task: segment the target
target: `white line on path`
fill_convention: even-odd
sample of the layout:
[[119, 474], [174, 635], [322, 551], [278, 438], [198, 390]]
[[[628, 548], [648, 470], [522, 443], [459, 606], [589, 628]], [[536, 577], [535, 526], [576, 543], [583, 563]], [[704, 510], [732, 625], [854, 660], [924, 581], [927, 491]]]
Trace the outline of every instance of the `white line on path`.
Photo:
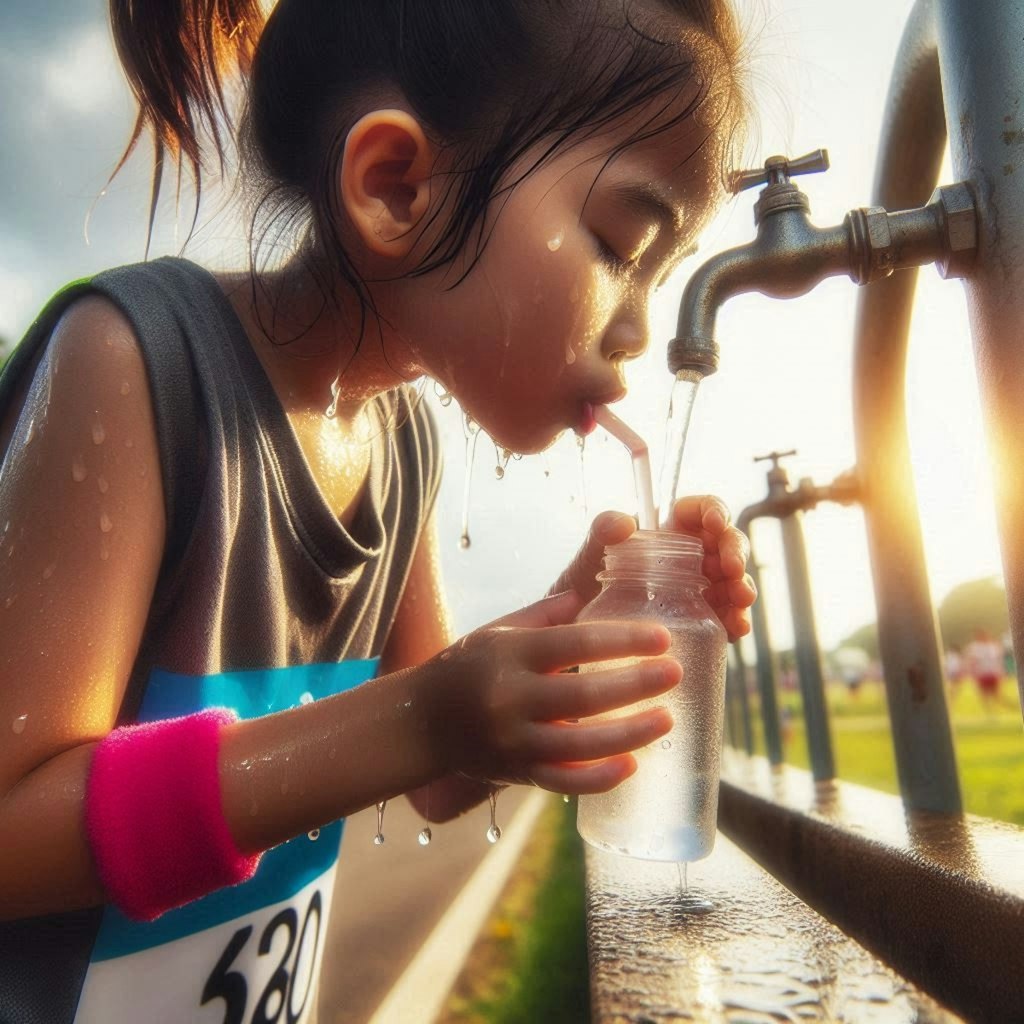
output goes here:
[[535, 790], [524, 800], [503, 832], [502, 840], [489, 850], [464, 887], [450, 905], [412, 961], [370, 1019], [369, 1024], [408, 1024], [412, 1021], [429, 1024], [435, 1020], [510, 873], [514, 867], [540, 813], [546, 804], [549, 794], [542, 790]]

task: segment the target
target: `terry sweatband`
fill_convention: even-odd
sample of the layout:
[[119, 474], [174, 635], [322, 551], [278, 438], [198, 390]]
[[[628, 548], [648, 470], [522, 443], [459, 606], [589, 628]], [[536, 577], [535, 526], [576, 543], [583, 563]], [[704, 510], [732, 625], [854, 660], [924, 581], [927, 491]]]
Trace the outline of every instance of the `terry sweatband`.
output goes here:
[[88, 777], [85, 806], [86, 832], [101, 882], [110, 900], [130, 918], [145, 921], [220, 888], [248, 880], [255, 874], [261, 854], [243, 855], [235, 845], [223, 814], [218, 769], [219, 734], [221, 727], [238, 719], [232, 710], [216, 708], [180, 718], [122, 727], [111, 732], [96, 748]]

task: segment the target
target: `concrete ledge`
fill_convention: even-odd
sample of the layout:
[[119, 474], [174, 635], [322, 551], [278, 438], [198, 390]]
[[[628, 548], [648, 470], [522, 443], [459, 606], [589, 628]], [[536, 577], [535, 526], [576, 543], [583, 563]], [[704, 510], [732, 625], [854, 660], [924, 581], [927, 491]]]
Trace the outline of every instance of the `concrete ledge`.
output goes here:
[[[600, 1024], [648, 1024], [683, 1021], [747, 1024], [811, 1021], [901, 1024], [949, 1024], [960, 1021], [803, 903], [720, 833], [710, 858], [689, 866], [689, 888], [683, 893], [678, 865], [639, 861], [587, 847], [588, 930], [593, 1019]], [[716, 908], [703, 914], [685, 912], [703, 898]]]
[[971, 1021], [1024, 1021], [1024, 980], [1021, 969], [1024, 940], [1024, 829], [968, 815], [905, 814], [901, 799], [848, 783], [814, 784], [808, 772], [786, 767], [772, 771], [764, 758], [747, 758], [729, 751], [724, 771], [719, 811], [719, 828], [807, 903], [917, 985]]

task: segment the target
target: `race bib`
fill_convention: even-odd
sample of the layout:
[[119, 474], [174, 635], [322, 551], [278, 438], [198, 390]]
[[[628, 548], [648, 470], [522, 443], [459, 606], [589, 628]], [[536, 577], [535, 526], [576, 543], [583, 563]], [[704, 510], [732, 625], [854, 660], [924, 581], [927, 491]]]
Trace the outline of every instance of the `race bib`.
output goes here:
[[[343, 822], [337, 821], [308, 836], [299, 836], [265, 853], [255, 876], [243, 884], [219, 890], [147, 923], [131, 921], [111, 905], [105, 909], [79, 1001], [74, 1024], [104, 1024], [136, 1020], [162, 1024], [304, 1024], [315, 1019], [316, 996]], [[205, 677], [189, 677], [158, 671], [150, 679], [139, 720], [150, 721], [177, 717], [209, 707], [231, 707], [243, 718], [255, 717], [326, 697], [360, 684], [376, 675], [378, 659], [342, 663], [229, 673]]]

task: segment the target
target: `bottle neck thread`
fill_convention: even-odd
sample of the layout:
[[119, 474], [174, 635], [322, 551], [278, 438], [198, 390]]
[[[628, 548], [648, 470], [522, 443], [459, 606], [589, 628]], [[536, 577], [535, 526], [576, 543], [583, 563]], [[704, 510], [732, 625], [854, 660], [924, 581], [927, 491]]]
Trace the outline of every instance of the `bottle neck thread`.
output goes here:
[[703, 589], [709, 586], [709, 581], [702, 573], [704, 550], [700, 540], [689, 535], [666, 530], [656, 531], [638, 530], [624, 542], [606, 547], [604, 560], [605, 568], [596, 578], [603, 584], [615, 582], [688, 584]]

